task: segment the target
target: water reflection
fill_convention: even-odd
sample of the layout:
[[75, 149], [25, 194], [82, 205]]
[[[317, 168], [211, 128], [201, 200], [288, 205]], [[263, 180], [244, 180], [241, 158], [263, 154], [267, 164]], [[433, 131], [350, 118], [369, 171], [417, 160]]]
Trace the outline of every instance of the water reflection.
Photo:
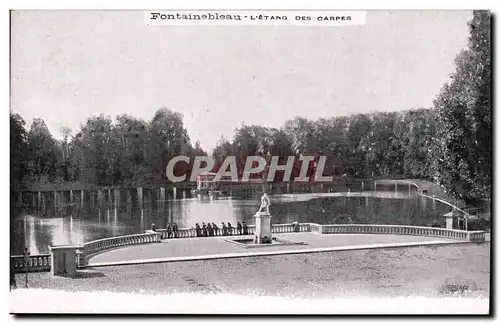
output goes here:
[[[259, 199], [237, 199], [233, 198], [207, 199], [193, 198], [164, 201], [149, 196], [144, 200], [143, 209], [139, 203], [131, 204], [128, 198], [123, 206], [119, 206], [120, 199], [116, 199], [114, 204], [93, 204], [92, 200], [83, 204], [75, 204], [59, 209], [34, 210], [27, 215], [19, 215], [12, 225], [15, 229], [13, 254], [22, 253], [24, 246], [28, 246], [32, 254], [48, 253], [48, 245], [71, 244], [79, 244], [100, 238], [145, 232], [153, 223], [159, 228], [165, 228], [167, 223], [177, 223], [180, 228], [193, 227], [195, 223], [212, 222], [219, 224], [223, 222], [235, 224], [244, 221], [250, 224], [254, 223], [253, 215], [259, 207]], [[314, 222], [326, 224], [335, 223], [351, 223], [429, 225], [435, 220], [444, 224], [443, 214], [450, 211], [449, 207], [439, 202], [428, 202], [429, 198], [416, 197], [404, 192], [360, 192], [338, 193], [296, 194], [271, 195], [271, 210], [274, 223], [290, 223], [296, 220], [300, 222]]]

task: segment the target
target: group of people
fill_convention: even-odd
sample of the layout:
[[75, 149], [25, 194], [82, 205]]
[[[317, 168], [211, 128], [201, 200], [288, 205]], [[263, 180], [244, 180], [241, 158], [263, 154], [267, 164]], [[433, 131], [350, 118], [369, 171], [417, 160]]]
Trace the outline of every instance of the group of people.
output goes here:
[[[229, 221], [226, 225], [223, 221], [220, 228], [214, 222], [206, 224], [203, 221], [201, 227], [198, 222], [195, 225], [196, 236], [199, 237], [217, 236], [238, 235], [248, 235], [248, 225], [244, 222], [237, 222], [237, 226], [233, 227]], [[178, 236], [178, 227], [176, 223], [166, 225], [166, 230], [162, 236], [162, 239], [177, 238]], [[155, 224], [153, 223], [151, 226], [151, 230], [155, 232], [157, 231]]]
[[242, 223], [238, 222], [235, 228], [228, 221], [227, 225], [222, 221], [220, 229], [214, 222], [206, 224], [203, 221], [201, 227], [198, 222], [195, 225], [196, 236], [199, 237], [216, 236], [239, 235], [248, 235], [248, 228], [247, 224], [243, 221]]
[[[169, 222], [166, 226], [166, 234], [165, 232], [162, 236], [162, 239], [177, 238], [178, 236], [178, 227], [176, 223], [173, 223], [172, 226]], [[156, 227], [154, 223], [153, 223], [151, 227], [151, 230], [155, 232], [156, 232]]]

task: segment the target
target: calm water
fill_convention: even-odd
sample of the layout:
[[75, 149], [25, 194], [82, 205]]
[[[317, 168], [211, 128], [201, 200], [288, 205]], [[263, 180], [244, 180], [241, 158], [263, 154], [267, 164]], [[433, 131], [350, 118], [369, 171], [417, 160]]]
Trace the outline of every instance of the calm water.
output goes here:
[[[103, 208], [92, 207], [89, 203], [72, 205], [64, 208], [47, 208], [43, 210], [33, 209], [17, 216], [13, 222], [14, 231], [13, 238], [14, 242], [11, 253], [20, 254], [26, 245], [32, 254], [48, 253], [48, 245], [69, 244], [80, 244], [97, 239], [121, 235], [141, 233], [150, 228], [153, 222], [159, 228], [165, 228], [165, 224], [176, 222], [180, 228], [193, 227], [195, 223], [208, 222], [230, 222], [234, 227], [238, 221], [244, 221], [250, 225], [254, 223], [253, 216], [260, 204], [259, 196], [249, 198], [221, 198], [216, 200], [193, 198], [163, 201], [150, 201], [145, 203], [143, 209], [133, 204], [124, 204]], [[403, 192], [360, 192], [354, 193], [302, 194], [271, 195], [271, 212], [273, 216], [273, 223], [290, 223], [296, 220], [300, 222], [315, 222], [323, 224], [362, 223], [385, 224], [429, 225], [434, 221], [445, 224], [442, 215], [450, 211], [450, 207], [435, 201]]]

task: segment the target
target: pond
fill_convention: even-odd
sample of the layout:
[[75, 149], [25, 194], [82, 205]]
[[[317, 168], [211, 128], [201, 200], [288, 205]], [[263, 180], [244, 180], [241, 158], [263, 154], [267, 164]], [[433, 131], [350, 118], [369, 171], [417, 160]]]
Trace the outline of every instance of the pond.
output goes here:
[[[48, 245], [79, 244], [98, 239], [121, 235], [141, 233], [150, 228], [153, 222], [157, 228], [165, 228], [167, 223], [176, 223], [181, 228], [192, 228], [196, 223], [213, 222], [219, 225], [223, 222], [229, 222], [234, 226], [239, 222], [244, 221], [250, 225], [255, 223], [253, 217], [260, 204], [259, 195], [243, 198], [234, 198], [228, 197], [213, 199], [197, 197], [173, 200], [145, 202], [142, 208], [136, 204], [122, 204], [117, 206], [99, 207], [93, 206], [89, 203], [74, 204], [61, 208], [47, 207], [43, 209], [32, 208], [16, 216], [11, 223], [11, 254], [21, 254], [26, 245], [32, 254], [49, 253]], [[450, 211], [450, 207], [437, 201], [407, 192], [366, 191], [360, 192], [285, 194], [270, 195], [272, 222], [276, 224], [297, 222], [314, 222], [322, 224], [340, 224], [355, 223], [429, 226], [434, 222], [444, 225], [444, 214]]]

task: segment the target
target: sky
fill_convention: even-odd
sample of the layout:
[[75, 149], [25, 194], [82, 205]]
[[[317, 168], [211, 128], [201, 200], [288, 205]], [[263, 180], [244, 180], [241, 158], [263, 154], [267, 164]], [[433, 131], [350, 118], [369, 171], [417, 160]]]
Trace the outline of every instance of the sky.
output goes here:
[[148, 121], [159, 108], [165, 107], [183, 114], [185, 126], [193, 144], [199, 140], [203, 148], [210, 151], [222, 135], [231, 140], [236, 126], [256, 124], [272, 127], [281, 127], [285, 121], [298, 116], [314, 119], [378, 111], [396, 111], [429, 106], [454, 69], [454, 57], [467, 43], [468, 31], [467, 22], [472, 16], [471, 11], [367, 11], [365, 25], [340, 27], [258, 26], [210, 26], [198, 27], [146, 26], [142, 11], [13, 11], [11, 21], [11, 110], [24, 118], [29, 126], [33, 118], [42, 117], [54, 136], [60, 138], [63, 125], [76, 131], [90, 116], [102, 114], [114, 117], [125, 113]]

